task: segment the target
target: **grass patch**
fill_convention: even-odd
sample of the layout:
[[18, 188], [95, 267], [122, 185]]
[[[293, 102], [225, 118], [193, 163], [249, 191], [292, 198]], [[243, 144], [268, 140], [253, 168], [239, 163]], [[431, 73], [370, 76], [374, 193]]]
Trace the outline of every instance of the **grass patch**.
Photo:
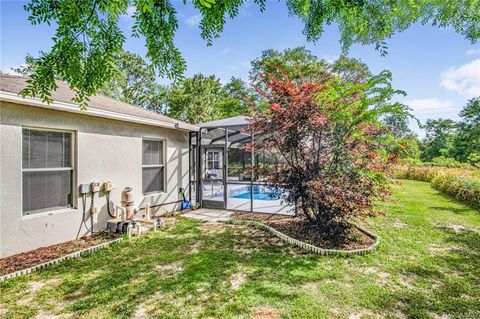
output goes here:
[[[382, 242], [378, 250], [369, 255], [346, 258], [317, 256], [289, 246], [265, 232], [243, 226], [206, 224], [182, 218], [165, 230], [119, 243], [84, 258], [69, 261], [35, 273], [0, 284], [0, 317], [15, 318], [49, 317], [110, 318], [142, 318], [146, 317], [171, 318], [400, 318], [480, 318], [480, 214], [437, 192], [426, 183], [414, 181], [403, 181], [396, 186], [392, 201], [381, 204], [387, 215], [367, 220], [364, 226], [381, 236]], [[462, 225], [461, 231], [454, 231], [451, 225]]]

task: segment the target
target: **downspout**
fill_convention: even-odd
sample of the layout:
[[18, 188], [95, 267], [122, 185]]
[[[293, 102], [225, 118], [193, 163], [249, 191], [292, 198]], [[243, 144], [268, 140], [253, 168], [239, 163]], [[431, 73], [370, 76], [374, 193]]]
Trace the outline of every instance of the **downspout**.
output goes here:
[[254, 194], [253, 190], [254, 168], [254, 161], [255, 163], [254, 154], [254, 149], [253, 145], [254, 141], [254, 134], [252, 131], [251, 136], [251, 146], [252, 144], [251, 151], [251, 167], [250, 190], [250, 195], [251, 203], [250, 201], [251, 207], [250, 211], [253, 212], [254, 204], [253, 200], [254, 202], [253, 194]]
[[228, 199], [227, 194], [227, 190], [228, 184], [227, 186], [228, 174], [228, 133], [227, 127], [225, 127], [224, 154], [223, 158], [224, 166], [223, 164], [224, 172], [223, 180], [224, 188], [224, 209], [228, 208], [227, 207], [227, 201]]
[[200, 127], [200, 129], [197, 136], [197, 163], [198, 167], [197, 174], [197, 181], [198, 201], [200, 205], [201, 207], [203, 203], [202, 176], [202, 163], [201, 159], [202, 147], [201, 145], [202, 141], [202, 130]]

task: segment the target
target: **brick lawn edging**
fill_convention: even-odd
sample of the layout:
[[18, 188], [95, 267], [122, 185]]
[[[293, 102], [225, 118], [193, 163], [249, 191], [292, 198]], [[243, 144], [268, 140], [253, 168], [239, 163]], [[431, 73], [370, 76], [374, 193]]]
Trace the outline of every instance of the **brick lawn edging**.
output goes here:
[[70, 259], [79, 258], [83, 255], [94, 252], [110, 245], [123, 239], [122, 237], [98, 245], [87, 248], [81, 250], [49, 261], [24, 269], [20, 270], [1, 276], [0, 277], [0, 283], [7, 280], [12, 279], [16, 277], [34, 272], [40, 269], [46, 268], [50, 266]]
[[371, 252], [376, 249], [379, 245], [380, 241], [380, 237], [360, 226], [353, 224], [355, 227], [368, 236], [374, 239], [376, 241], [368, 247], [359, 249], [350, 250], [328, 249], [321, 248], [304, 242], [291, 237], [263, 223], [255, 221], [240, 220], [231, 218], [227, 223], [242, 225], [252, 226], [269, 232], [286, 242], [294, 245], [306, 250], [322, 255], [346, 256], [357, 255], [364, 255]]

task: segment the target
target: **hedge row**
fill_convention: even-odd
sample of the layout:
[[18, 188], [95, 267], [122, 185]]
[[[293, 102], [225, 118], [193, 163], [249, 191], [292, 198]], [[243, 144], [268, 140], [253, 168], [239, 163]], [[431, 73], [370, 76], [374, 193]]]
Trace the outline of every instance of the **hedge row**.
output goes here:
[[403, 179], [417, 180], [420, 181], [431, 182], [432, 187], [455, 198], [460, 201], [480, 210], [480, 172], [471, 170], [440, 167], [414, 166], [397, 166], [392, 168], [391, 173], [392, 177]]
[[463, 176], [450, 175], [446, 175], [440, 174], [435, 177], [431, 182], [431, 184], [434, 188], [455, 198], [460, 201], [468, 204], [476, 208], [480, 209], [480, 180]]

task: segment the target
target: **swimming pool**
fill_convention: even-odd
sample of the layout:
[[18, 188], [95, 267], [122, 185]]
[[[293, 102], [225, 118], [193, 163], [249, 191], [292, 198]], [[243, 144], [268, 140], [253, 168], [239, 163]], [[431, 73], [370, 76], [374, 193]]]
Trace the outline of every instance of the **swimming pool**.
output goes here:
[[[278, 200], [280, 197], [280, 193], [276, 192], [272, 188], [264, 186], [253, 186], [253, 199], [256, 200]], [[236, 191], [229, 194], [229, 198], [248, 199], [250, 199], [250, 186], [246, 186], [245, 188], [238, 190], [234, 190]]]

